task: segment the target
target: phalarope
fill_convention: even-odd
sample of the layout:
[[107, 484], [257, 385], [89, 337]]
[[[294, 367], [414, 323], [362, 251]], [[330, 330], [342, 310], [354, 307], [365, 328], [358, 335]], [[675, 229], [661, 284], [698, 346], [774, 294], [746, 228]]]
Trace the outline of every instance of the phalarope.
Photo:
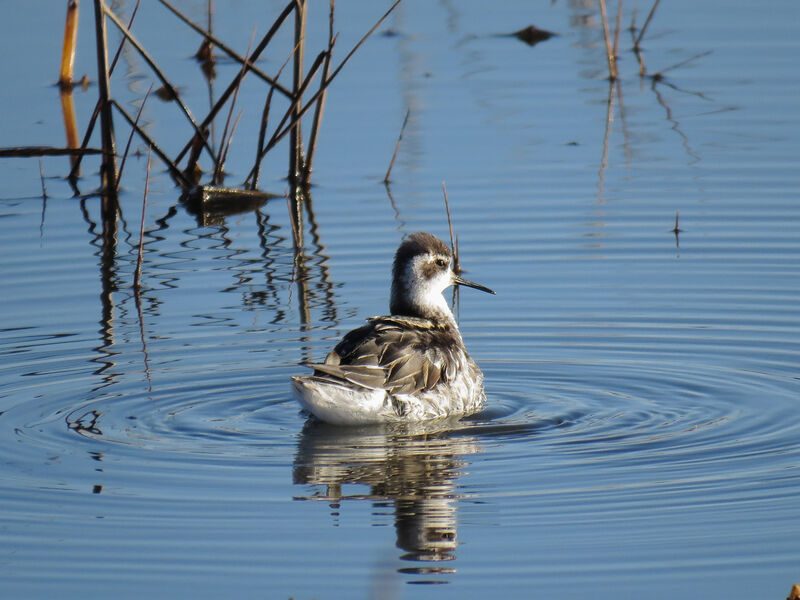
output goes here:
[[466, 416], [482, 409], [486, 400], [483, 384], [483, 373], [467, 352], [453, 314], [442, 292], [453, 284], [471, 287], [493, 294], [491, 289], [459, 277], [451, 268], [452, 256], [448, 247], [432, 234], [420, 232], [411, 235], [399, 246], [394, 259], [390, 306], [391, 315], [368, 318], [366, 324], [348, 333], [327, 356], [324, 363], [306, 365], [314, 369], [313, 375], [292, 377], [293, 388], [300, 405], [320, 419], [333, 424], [351, 424], [426, 420], [449, 416]]

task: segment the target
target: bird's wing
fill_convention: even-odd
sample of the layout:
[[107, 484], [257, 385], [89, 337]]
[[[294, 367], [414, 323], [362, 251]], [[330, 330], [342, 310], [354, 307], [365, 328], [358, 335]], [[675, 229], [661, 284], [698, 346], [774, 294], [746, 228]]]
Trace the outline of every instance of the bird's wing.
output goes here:
[[436, 344], [438, 328], [428, 320], [402, 317], [376, 317], [369, 320], [368, 324], [348, 333], [328, 356], [324, 364], [308, 365], [315, 369], [315, 375], [331, 378], [370, 389], [383, 389], [393, 394], [412, 394], [430, 389], [440, 382], [448, 379], [447, 367], [452, 361], [447, 360], [447, 349]]

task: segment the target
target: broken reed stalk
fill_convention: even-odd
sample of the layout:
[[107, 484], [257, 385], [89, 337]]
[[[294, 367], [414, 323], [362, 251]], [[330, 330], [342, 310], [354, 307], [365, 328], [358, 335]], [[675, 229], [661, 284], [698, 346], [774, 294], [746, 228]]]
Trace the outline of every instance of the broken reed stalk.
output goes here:
[[[254, 175], [252, 181], [249, 186], [249, 189], [256, 190], [258, 185], [258, 181], [260, 174], [261, 163], [264, 155], [262, 154], [268, 121], [272, 98], [275, 87], [271, 87], [266, 98], [264, 108], [262, 112], [262, 116], [257, 145], [256, 160], [254, 167]], [[295, 47], [278, 70], [275, 79], [279, 78], [282, 72], [293, 56], [296, 49]]]
[[[220, 179], [222, 175], [225, 155], [227, 154], [226, 140], [232, 117], [238, 96], [241, 83], [249, 60], [248, 59], [255, 35], [255, 29], [254, 27], [251, 37], [244, 62], [240, 70], [241, 77], [237, 78], [239, 83], [233, 93], [233, 97], [231, 101], [221, 139], [219, 152], [215, 160], [213, 180], [215, 184], [220, 183]], [[232, 138], [233, 132], [230, 133]], [[239, 118], [242, 116], [240, 112]]]
[[635, 35], [633, 23], [632, 22], [631, 29], [632, 37], [634, 37], [633, 45], [633, 49], [639, 64], [639, 73], [640, 77], [644, 77], [646, 73], [646, 68], [643, 55], [641, 51], [641, 42], [658, 5], [661, 0], [655, 0], [655, 1], [647, 17], [643, 26], [638, 35]]
[[645, 22], [634, 43], [634, 49], [638, 51], [640, 49], [640, 45], [643, 38], [651, 20], [661, 0], [655, 0], [655, 1], [645, 21]]
[[[97, 117], [99, 116], [101, 105], [101, 101], [99, 97], [86, 130], [81, 146], [82, 150], [87, 148], [89, 140], [93, 132]], [[117, 63], [126, 40], [123, 36], [118, 46], [114, 57], [108, 70], [109, 78], [113, 72]], [[73, 180], [78, 176], [83, 153], [78, 156], [67, 178]], [[141, 0], [137, 0], [128, 23], [128, 28], [131, 27], [138, 11]]]
[[[321, 83], [320, 88], [302, 108], [298, 111], [296, 116], [292, 120], [285, 128], [281, 129], [282, 125], [294, 107], [290, 107], [267, 146], [262, 151], [259, 156], [261, 158], [285, 136], [294, 126], [297, 121], [313, 106], [349, 60], [358, 49], [383, 22], [399, 4], [403, 0], [396, 0], [392, 5], [378, 20], [350, 51], [340, 63], [327, 80]], [[245, 179], [245, 185], [249, 183], [252, 179], [256, 169], [255, 164]], [[317, 58], [315, 64], [327, 53], [323, 51]], [[309, 82], [312, 78], [310, 73], [305, 82]]]
[[[315, 154], [327, 94], [326, 90], [323, 90], [315, 109], [308, 145], [308, 154], [303, 165], [302, 179], [304, 183], [308, 184], [313, 167], [313, 161]], [[336, 40], [334, 33], [335, 0], [330, 0], [328, 48], [325, 56], [320, 84], [321, 87], [329, 76], [333, 50]]]
[[[100, 101], [101, 105], [100, 110], [102, 146], [104, 152], [101, 167], [101, 187], [108, 192], [114, 189], [117, 181], [116, 162], [116, 151], [110, 100], [107, 46], [107, 35], [105, 21], [106, 8], [103, 0], [94, 0], [98, 72], [98, 84]], [[104, 204], [108, 200], [116, 204], [116, 195], [112, 193], [108, 195], [103, 194]]]
[[[116, 190], [119, 190], [122, 175], [132, 141], [136, 129], [132, 127], [123, 153], [118, 172], [118, 178], [116, 184]], [[137, 112], [135, 119], [135, 123], [138, 129], [138, 123], [142, 113], [144, 106], [148, 99], [154, 85], [151, 84]]]
[[297, 49], [294, 54], [293, 69], [293, 83], [292, 90], [294, 98], [291, 109], [294, 126], [290, 131], [289, 154], [289, 181], [293, 184], [297, 182], [301, 174], [303, 157], [302, 152], [302, 139], [301, 120], [297, 116], [297, 112], [302, 104], [303, 78], [306, 20], [306, 0], [295, 0], [295, 12], [294, 39]]
[[180, 186], [187, 190], [193, 186], [190, 181], [144, 131], [119, 103], [112, 99], [111, 103], [143, 140], [147, 144], [152, 147], [153, 151], [162, 161], [168, 169], [173, 177]]
[[[106, 13], [109, 18], [117, 27], [126, 39], [131, 43], [161, 82], [168, 92], [170, 96], [178, 105], [194, 129], [196, 133], [202, 136], [200, 128], [188, 108], [180, 98], [177, 90], [169, 81], [154, 60], [128, 29], [111, 10], [106, 9]], [[205, 148], [213, 160], [214, 154], [204, 137]]]
[[148, 155], [146, 172], [146, 176], [143, 195], [140, 229], [140, 237], [138, 251], [137, 262], [134, 276], [133, 287], [137, 294], [140, 288], [142, 263], [143, 257], [143, 242], [145, 219], [147, 198], [148, 192], [151, 163], [152, 147], [148, 147]]
[[[291, 0], [287, 5], [257, 46], [254, 50], [250, 58], [251, 63], [257, 60], [262, 52], [270, 42], [285, 20], [294, 9], [294, 0]], [[219, 98], [206, 117], [200, 124], [200, 129], [205, 129], [214, 119], [219, 111], [239, 84], [239, 79], [245, 75], [241, 74], [236, 76]], [[193, 139], [190, 140], [179, 153], [175, 159], [174, 163], [178, 164], [192, 146]], [[193, 167], [193, 165], [189, 165], [187, 168]]]
[[[297, 124], [314, 103], [319, 99], [320, 95], [324, 88], [317, 92], [307, 104], [298, 110], [299, 102], [311, 82], [315, 77], [326, 55], [326, 51], [322, 51], [317, 57], [309, 70], [308, 74], [298, 90], [297, 98], [289, 107], [281, 119], [268, 143], [264, 147], [257, 158], [257, 161], [261, 159], [290, 132], [292, 132]], [[255, 173], [256, 165], [254, 165], [245, 180], [245, 186], [249, 183]], [[291, 121], [285, 126], [287, 120]]]
[[[399, 136], [396, 143], [392, 157], [383, 181], [384, 184], [388, 184], [390, 181], [390, 177], [393, 166], [397, 156], [399, 149], [410, 114], [410, 108], [408, 108], [404, 120], [402, 124]], [[445, 198], [446, 196], [446, 190], [445, 192]]]
[[609, 77], [610, 80], [615, 80], [617, 76], [616, 63], [616, 58], [613, 52], [611, 45], [608, 24], [607, 14], [605, 0], [599, 0], [601, 11], [604, 38], [608, 63]]
[[78, 0], [68, 0], [62, 54], [60, 66], [60, 73], [58, 82], [62, 89], [71, 87], [73, 83], [74, 66], [76, 53], [76, 47], [79, 18], [79, 4]]
[[224, 177], [224, 166], [231, 143], [243, 113], [241, 109], [234, 122], [229, 135], [227, 141], [223, 139], [219, 162], [217, 172], [215, 172], [215, 177], [221, 184]]
[[[211, 34], [211, 9], [209, 9], [209, 27], [208, 32], [190, 20], [171, 4], [166, 0], [160, 0], [158, 1], [174, 14], [187, 25], [202, 36], [209, 42], [220, 49], [231, 58], [241, 64], [245, 63], [245, 58], [240, 55], [228, 46]], [[247, 66], [247, 70], [253, 73], [267, 83], [276, 88], [282, 94], [288, 98], [292, 97], [292, 92], [278, 82], [276, 78], [273, 78], [266, 74], [254, 64], [251, 60]]]
[[47, 146], [27, 146], [23, 147], [0, 148], [0, 157], [25, 157], [48, 156], [76, 156], [86, 154], [102, 154], [104, 150], [95, 148], [58, 148]]
[[254, 167], [255, 170], [253, 178], [248, 188], [252, 190], [257, 190], [260, 175], [261, 161], [261, 151], [263, 146], [269, 119], [269, 114], [272, 98], [274, 88], [271, 87], [266, 98], [264, 107], [262, 111], [262, 115], [257, 144], [256, 161]]

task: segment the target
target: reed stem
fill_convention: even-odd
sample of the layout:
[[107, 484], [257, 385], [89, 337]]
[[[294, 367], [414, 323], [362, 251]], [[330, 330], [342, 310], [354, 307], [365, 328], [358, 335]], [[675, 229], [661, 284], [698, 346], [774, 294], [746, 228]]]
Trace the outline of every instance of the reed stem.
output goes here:
[[[403, 138], [404, 132], [409, 119], [410, 113], [410, 107], [406, 113], [394, 150], [391, 160], [384, 178], [383, 183], [387, 184], [390, 182], [390, 178], [391, 172], [399, 150], [400, 144]], [[445, 198], [446, 196], [446, 190], [445, 192]]]
[[[327, 91], [323, 90], [316, 105], [308, 146], [309, 150], [303, 168], [302, 178], [305, 183], [309, 182], [311, 173], [313, 168], [313, 161], [315, 154], [326, 99]], [[324, 60], [320, 86], [323, 86], [329, 75], [334, 46], [336, 41], [336, 37], [333, 32], [334, 24], [335, 0], [330, 0], [328, 49]]]
[[71, 87], [73, 83], [74, 67], [76, 52], [76, 47], [79, 18], [79, 0], [68, 0], [61, 60], [60, 66], [59, 85], [63, 88]]
[[[257, 60], [260, 55], [275, 35], [285, 20], [294, 9], [294, 4], [295, 0], [291, 0], [286, 6], [283, 11], [273, 23], [270, 29], [254, 50], [250, 58], [251, 63]], [[227, 100], [240, 83], [240, 80], [244, 75], [241, 71], [229, 85], [214, 105], [200, 125], [200, 128], [204, 130], [214, 119]], [[175, 159], [174, 163], [178, 164], [192, 146], [193, 140], [190, 140], [179, 153]]]
[[293, 64], [293, 85], [292, 90], [294, 99], [291, 110], [292, 121], [294, 125], [290, 131], [289, 154], [289, 181], [293, 184], [299, 180], [302, 167], [302, 141], [301, 120], [298, 114], [299, 109], [302, 104], [304, 52], [305, 46], [306, 12], [306, 0], [295, 0], [295, 18], [294, 37], [296, 49]]
[[116, 101], [112, 100], [111, 103], [137, 133], [148, 145], [152, 147], [153, 151], [162, 161], [168, 169], [173, 177], [181, 187], [187, 190], [191, 188], [192, 184], [186, 176], [177, 167], [136, 122]]
[[[100, 99], [98, 99], [86, 130], [81, 146], [81, 150], [84, 150], [87, 146], [100, 112], [101, 103]], [[73, 183], [79, 174], [80, 166], [84, 152], [77, 155], [77, 158], [73, 165], [68, 177]], [[114, 57], [108, 70], [109, 76], [113, 73], [126, 40], [123, 36], [118, 46]], [[137, 0], [128, 23], [128, 28], [131, 27], [138, 11], [141, 0]]]
[[[245, 58], [240, 55], [224, 43], [211, 34], [211, 6], [209, 9], [209, 28], [207, 31], [190, 20], [171, 4], [166, 0], [157, 0], [188, 26], [201, 35], [209, 42], [217, 47], [234, 60], [240, 63], [245, 63]], [[257, 76], [277, 89], [283, 95], [288, 98], [292, 97], [292, 92], [279, 83], [276, 78], [273, 78], [266, 74], [254, 64], [251, 59], [247, 66], [247, 70], [253, 73]]]
[[101, 184], [103, 189], [109, 192], [108, 199], [116, 205], [116, 196], [115, 192], [117, 179], [116, 158], [116, 150], [110, 100], [107, 47], [107, 34], [105, 21], [106, 9], [104, 0], [94, 0], [98, 71], [98, 84], [101, 107], [100, 108], [102, 147], [104, 153], [101, 167]]
[[[130, 31], [111, 10], [106, 10], [107, 14], [109, 18], [117, 27], [123, 35], [136, 49], [168, 92], [170, 97], [174, 99], [194, 129], [196, 134], [201, 134], [200, 128], [188, 108], [180, 98], [177, 90], [169, 81], [151, 56]], [[213, 160], [214, 155], [213, 151], [203, 137], [205, 147], [209, 154]]]
[[605, 0], [599, 0], [601, 9], [601, 13], [604, 37], [605, 44], [608, 63], [609, 77], [610, 80], [615, 80], [617, 76], [616, 63], [616, 58], [613, 52], [611, 45], [606, 8]]
[[154, 86], [151, 84], [137, 112], [135, 119], [136, 129], [132, 127], [122, 157], [120, 164], [116, 186], [117, 191], [119, 190], [122, 174], [123, 173], [127, 158], [134, 134], [138, 128], [138, 123], [145, 105]]
[[461, 272], [458, 251], [457, 238], [454, 234], [447, 192], [446, 188], [446, 184], [443, 180], [442, 185], [443, 193], [447, 216], [450, 236], [451, 246], [454, 262], [453, 269], [457, 275]]

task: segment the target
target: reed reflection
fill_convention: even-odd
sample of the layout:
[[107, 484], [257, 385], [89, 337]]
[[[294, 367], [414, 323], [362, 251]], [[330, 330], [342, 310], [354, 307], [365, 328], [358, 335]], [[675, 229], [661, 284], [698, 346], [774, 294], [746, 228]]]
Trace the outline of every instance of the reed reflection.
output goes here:
[[[479, 452], [481, 448], [475, 437], [455, 434], [449, 423], [344, 428], [329, 425], [315, 420], [308, 420], [301, 434], [293, 467], [294, 484], [316, 486], [320, 489], [306, 496], [295, 496], [295, 499], [325, 501], [338, 513], [344, 500], [370, 500], [376, 508], [393, 507], [396, 533], [396, 546], [404, 551], [401, 560], [422, 564], [397, 568], [398, 572], [418, 576], [455, 574], [456, 570], [449, 562], [456, 560], [457, 536], [457, 507], [460, 496], [456, 482], [469, 462], [463, 457]], [[345, 493], [342, 487], [351, 484], [366, 486], [369, 491]], [[439, 578], [428, 583], [445, 583]], [[424, 579], [414, 583], [426, 583]]]

